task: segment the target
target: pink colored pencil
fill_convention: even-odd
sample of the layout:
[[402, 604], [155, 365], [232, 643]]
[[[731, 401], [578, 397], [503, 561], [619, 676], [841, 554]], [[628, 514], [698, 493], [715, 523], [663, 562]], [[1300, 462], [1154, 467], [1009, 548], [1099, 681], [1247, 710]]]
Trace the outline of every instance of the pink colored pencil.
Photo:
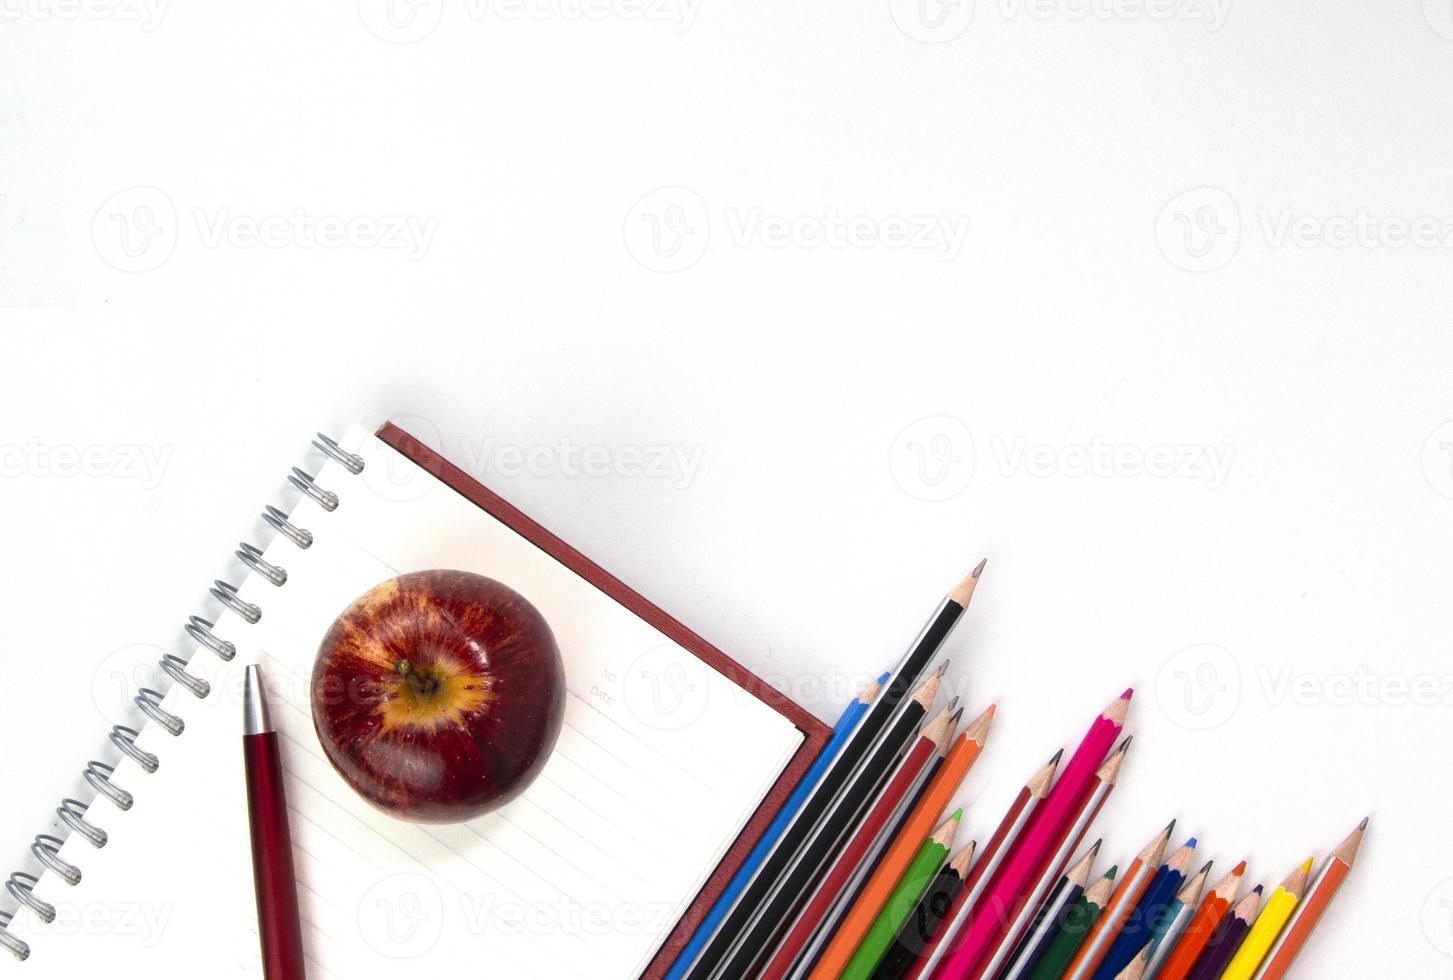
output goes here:
[[1128, 689], [1097, 717], [1019, 843], [984, 896], [962, 935], [956, 939], [932, 976], [932, 980], [946, 980], [970, 975], [1004, 928], [1013, 920], [1032, 883], [1037, 869], [1046, 861], [1049, 851], [1095, 780], [1097, 771], [1114, 746], [1127, 716], [1132, 690]]

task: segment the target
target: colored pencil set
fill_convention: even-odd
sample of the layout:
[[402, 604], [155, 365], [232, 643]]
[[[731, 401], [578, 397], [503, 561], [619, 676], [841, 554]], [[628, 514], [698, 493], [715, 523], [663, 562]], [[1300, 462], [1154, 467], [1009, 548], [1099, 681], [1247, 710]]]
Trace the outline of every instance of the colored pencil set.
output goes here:
[[955, 700], [933, 711], [947, 663], [928, 667], [968, 606], [986, 563], [982, 562], [943, 600], [897, 666], [866, 686], [844, 712], [825, 748], [674, 962], [666, 980], [838, 980], [1274, 980], [1286, 974], [1353, 866], [1366, 819], [1332, 852], [1314, 878], [1311, 858], [1286, 877], [1263, 904], [1260, 884], [1241, 896], [1244, 861], [1207, 888], [1213, 863], [1194, 868], [1195, 838], [1172, 850], [1173, 820], [1124, 867], [1095, 871], [1102, 842], [1083, 846], [1091, 825], [1116, 785], [1132, 739], [1123, 735], [1133, 692], [1128, 689], [1100, 712], [1067, 762], [1060, 751], [1030, 775], [984, 846], [959, 840], [964, 811], [947, 809], [987, 740], [996, 708], [990, 705], [960, 729], [965, 710]]

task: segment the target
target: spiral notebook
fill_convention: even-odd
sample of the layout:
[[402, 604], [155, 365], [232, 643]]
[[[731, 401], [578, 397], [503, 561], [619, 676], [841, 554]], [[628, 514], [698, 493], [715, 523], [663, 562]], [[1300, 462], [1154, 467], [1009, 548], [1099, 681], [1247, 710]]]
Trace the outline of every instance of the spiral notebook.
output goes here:
[[[250, 574], [212, 589], [221, 614], [188, 625], [196, 650], [161, 664], [172, 683], [136, 694], [146, 725], [112, 730], [111, 753], [86, 769], [95, 800], [66, 800], [59, 812], [70, 833], [37, 837], [38, 874], [14, 873], [7, 886], [17, 910], [0, 916], [0, 940], [23, 963], [4, 957], [15, 977], [142, 976], [261, 977], [240, 747], [241, 679], [246, 664], [262, 663], [282, 743], [309, 977], [355, 980], [389, 976], [629, 977], [659, 976], [829, 734], [827, 728], [407, 433], [387, 424], [375, 435], [355, 426], [338, 443], [320, 436], [321, 468], [288, 477], [301, 496], [290, 514], [271, 506], [263, 517], [278, 532], [264, 550], [246, 544], [238, 553]], [[440, 567], [466, 569], [499, 579], [529, 597], [553, 627], [564, 658], [568, 690], [564, 729], [540, 777], [510, 805], [464, 825], [417, 825], [384, 816], [359, 798], [328, 764], [310, 721], [309, 680], [317, 644], [334, 616], [371, 585], [403, 572]]]

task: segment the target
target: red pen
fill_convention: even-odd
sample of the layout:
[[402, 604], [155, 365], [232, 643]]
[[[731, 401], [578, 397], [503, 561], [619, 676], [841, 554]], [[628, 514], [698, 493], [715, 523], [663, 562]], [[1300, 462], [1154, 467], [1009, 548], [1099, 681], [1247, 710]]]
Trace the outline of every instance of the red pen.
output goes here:
[[276, 732], [270, 718], [260, 667], [252, 664], [245, 669], [243, 747], [259, 931], [265, 980], [305, 980], [300, 920], [282, 767]]

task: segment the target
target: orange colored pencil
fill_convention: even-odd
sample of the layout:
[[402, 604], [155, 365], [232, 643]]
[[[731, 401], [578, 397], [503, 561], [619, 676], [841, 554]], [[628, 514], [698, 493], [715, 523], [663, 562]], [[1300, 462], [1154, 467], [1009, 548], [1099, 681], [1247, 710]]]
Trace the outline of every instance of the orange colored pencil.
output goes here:
[[1181, 938], [1157, 975], [1157, 980], [1184, 980], [1225, 914], [1236, 900], [1242, 877], [1247, 869], [1244, 859], [1220, 880], [1205, 897]]
[[925, 839], [930, 834], [982, 750], [995, 710], [993, 704], [959, 736], [941, 767], [864, 886], [858, 898], [841, 923], [810, 975], [810, 980], [835, 980], [842, 972]]
[[1136, 857], [1114, 892], [1109, 905], [1102, 914], [1064, 975], [1065, 980], [1087, 980], [1095, 974], [1114, 940], [1144, 894], [1161, 863], [1175, 821], [1173, 819]]
[[1257, 980], [1282, 980], [1352, 868], [1369, 820], [1365, 818], [1358, 826], [1329, 856], [1315, 881], [1303, 899], [1294, 917], [1256, 975]]

